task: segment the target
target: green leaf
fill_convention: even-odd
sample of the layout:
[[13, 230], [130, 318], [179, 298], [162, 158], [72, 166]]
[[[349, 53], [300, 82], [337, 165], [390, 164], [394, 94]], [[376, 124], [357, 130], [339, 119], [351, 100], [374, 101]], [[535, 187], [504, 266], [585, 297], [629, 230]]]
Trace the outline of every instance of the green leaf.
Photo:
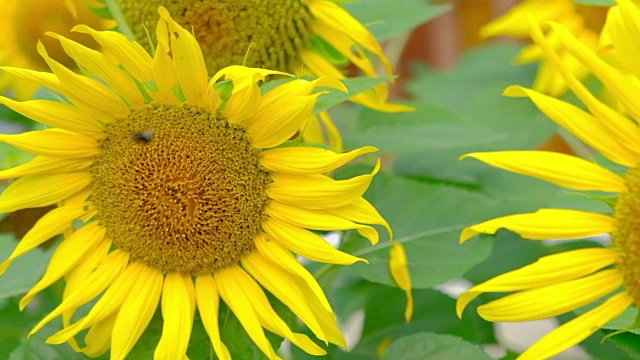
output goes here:
[[356, 18], [365, 25], [378, 40], [382, 40], [411, 31], [412, 29], [433, 19], [443, 14], [453, 8], [449, 5], [434, 4], [429, 1], [421, 0], [407, 0], [399, 1], [377, 0], [363, 0], [355, 2], [340, 4], [346, 9]]
[[0, 157], [0, 168], [2, 170], [17, 166], [30, 160], [34, 157], [34, 155], [21, 150], [15, 148], [5, 143], [0, 143], [0, 154], [3, 154]]
[[87, 359], [87, 357], [81, 354], [77, 353], [67, 344], [55, 345], [49, 345], [44, 343], [45, 337], [38, 334], [37, 334], [28, 339], [25, 337], [20, 340], [20, 344], [18, 346], [11, 354], [8, 360], [32, 360], [36, 359], [57, 360], [74, 360]]
[[469, 343], [459, 338], [453, 336], [429, 333], [419, 333], [404, 337], [392, 343], [386, 351], [382, 359], [387, 360], [396, 359], [411, 360], [415, 359], [420, 360], [426, 359], [433, 360], [469, 359], [478, 360], [489, 360], [492, 358], [487, 354], [477, 345]]
[[[2, 281], [0, 281], [0, 299], [19, 295], [27, 292], [43, 275], [53, 251], [42, 252], [38, 247], [15, 260], [6, 272], [2, 276]], [[9, 257], [11, 253], [17, 245], [18, 241], [15, 237], [5, 234], [0, 234], [0, 259], [4, 260]]]
[[396, 154], [408, 154], [429, 151], [436, 151], [485, 146], [501, 141], [508, 137], [507, 133], [498, 131], [470, 119], [466, 119], [451, 110], [439, 107], [422, 102], [407, 104], [415, 107], [416, 111], [400, 115], [396, 113], [383, 113], [365, 109], [361, 117], [367, 121], [361, 121], [357, 130], [354, 135], [350, 137], [350, 146], [357, 147], [372, 145], [378, 147], [381, 152]]
[[394, 340], [404, 336], [419, 332], [431, 332], [444, 333], [461, 337], [466, 340], [478, 343], [493, 342], [493, 325], [476, 316], [466, 316], [462, 319], [457, 318], [454, 310], [456, 300], [435, 290], [413, 290], [414, 302], [414, 313], [410, 322], [406, 323], [404, 317], [404, 306], [406, 299], [404, 292], [399, 289], [366, 282], [362, 282], [348, 287], [343, 287], [331, 292], [338, 297], [332, 299], [333, 303], [340, 304], [352, 301], [350, 295], [359, 300], [359, 308], [365, 309], [365, 320], [362, 335], [360, 342], [351, 353], [356, 354], [373, 354], [380, 343], [388, 337]]
[[332, 88], [321, 88], [322, 91], [327, 91], [328, 93], [319, 97], [313, 112], [315, 114], [325, 111], [331, 107], [343, 102], [355, 95], [362, 92], [373, 88], [380, 84], [382, 84], [390, 81], [390, 79], [386, 77], [357, 77], [340, 80], [349, 91], [346, 93], [340, 90]]
[[38, 322], [58, 305], [62, 294], [62, 282], [60, 281], [39, 293], [34, 301], [30, 303], [26, 310], [21, 312], [18, 305], [19, 299], [16, 297], [7, 299], [6, 305], [0, 312], [0, 358], [5, 359], [23, 360], [42, 359], [50, 360], [61, 359], [68, 360], [87, 359], [82, 354], [78, 354], [67, 344], [54, 345], [46, 344], [45, 340], [51, 335], [60, 330], [62, 323], [60, 319], [54, 320], [32, 336], [28, 337], [28, 333]]
[[[514, 66], [511, 61], [522, 47], [513, 45], [494, 45], [481, 48], [465, 55], [458, 66], [453, 71], [437, 72], [418, 67], [416, 78], [407, 85], [417, 102], [426, 102], [435, 104], [459, 116], [462, 120], [460, 124], [473, 124], [486, 130], [480, 133], [478, 137], [488, 137], [489, 141], [468, 141], [468, 136], [454, 137], [451, 141], [457, 141], [458, 147], [446, 149], [431, 146], [428, 141], [424, 141], [424, 150], [397, 158], [394, 164], [394, 170], [398, 173], [430, 179], [447, 179], [455, 181], [467, 181], [476, 164], [466, 161], [457, 161], [460, 156], [470, 152], [483, 151], [529, 149], [541, 145], [556, 131], [557, 126], [546, 118], [528, 99], [507, 98], [500, 94], [508, 85], [519, 84], [526, 86], [532, 84], [535, 73], [535, 66]], [[359, 122], [365, 122], [369, 119], [363, 118]], [[461, 134], [467, 134], [462, 128]], [[488, 136], [487, 131], [495, 136]]]
[[[640, 360], [640, 335], [628, 332], [625, 333], [623, 333], [609, 337], [608, 339], [614, 343], [618, 349], [622, 350], [628, 357], [628, 359]], [[605, 331], [605, 334], [613, 332], [611, 331]]]
[[608, 7], [616, 5], [615, 1], [611, 0], [575, 0], [573, 1], [577, 4], [585, 5], [602, 6]]
[[[414, 288], [429, 288], [459, 277], [474, 265], [484, 260], [490, 253], [491, 241], [472, 241], [462, 247], [458, 240], [460, 231], [474, 221], [477, 207], [460, 206], [460, 204], [474, 204], [487, 201], [482, 195], [451, 186], [427, 184], [379, 173], [374, 180], [366, 196], [388, 221], [394, 231], [394, 241], [404, 244], [408, 258], [408, 264]], [[392, 244], [384, 237], [376, 246], [372, 246], [355, 232], [347, 232], [345, 236], [343, 250], [368, 260], [369, 264], [358, 263], [347, 267], [348, 271], [363, 277], [370, 281], [395, 286], [389, 274], [389, 252]]]

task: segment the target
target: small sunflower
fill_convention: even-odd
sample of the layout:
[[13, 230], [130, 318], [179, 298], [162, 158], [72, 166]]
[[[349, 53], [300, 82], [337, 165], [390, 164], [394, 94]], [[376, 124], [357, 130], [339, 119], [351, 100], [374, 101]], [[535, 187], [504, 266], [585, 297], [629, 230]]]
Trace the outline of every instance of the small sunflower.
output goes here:
[[[64, 276], [66, 283], [62, 303], [33, 329], [32, 334], [60, 315], [65, 328], [47, 339], [50, 344], [69, 342], [74, 349], [93, 357], [111, 350], [111, 359], [122, 359], [130, 352], [161, 302], [164, 328], [155, 356], [179, 360], [185, 357], [196, 307], [218, 358], [230, 358], [218, 328], [219, 299], [228, 305], [259, 349], [270, 358], [278, 358], [265, 336], [264, 329], [279, 335], [311, 354], [320, 355], [326, 352], [303, 334], [294, 333], [274, 311], [265, 294], [265, 288], [293, 311], [322, 342], [346, 346], [332, 309], [314, 277], [296, 261], [293, 252], [320, 263], [347, 264], [366, 260], [338, 251], [310, 230], [356, 230], [374, 243], [378, 241], [378, 230], [365, 224], [389, 225], [362, 196], [376, 172], [336, 182], [325, 174], [376, 148], [365, 147], [343, 154], [312, 147], [280, 147], [308, 120], [320, 93], [312, 93], [317, 86], [342, 87], [339, 82], [320, 79], [312, 81], [294, 79], [263, 93], [258, 85], [268, 76], [285, 75], [275, 71], [237, 66], [223, 68], [209, 80], [202, 53], [192, 34], [173, 21], [165, 8], [160, 7], [157, 25], [157, 44], [154, 57], [121, 34], [78, 26], [73, 30], [90, 36], [103, 48], [99, 53], [58, 34], [48, 33], [89, 75], [78, 75], [52, 58], [40, 42], [37, 49], [54, 74], [9, 67], [2, 68], [5, 72], [52, 89], [69, 101], [64, 103], [45, 100], [18, 102], [1, 96], [0, 101], [12, 109], [53, 128], [16, 135], [0, 135], [0, 141], [38, 155], [29, 163], [0, 172], [0, 178], [17, 178], [0, 196], [0, 213], [55, 204], [59, 206], [42, 217], [0, 268], [3, 272], [13, 260], [53, 236], [64, 233], [66, 237], [55, 252], [43, 278], [19, 302], [23, 309], [39, 292]], [[97, 299], [87, 315], [79, 319], [72, 318], [78, 307]], [[76, 343], [75, 335], [88, 328], [83, 345]]]
[[[36, 51], [37, 41], [43, 41], [49, 50], [51, 54], [62, 60], [63, 64], [68, 67], [74, 67], [73, 62], [56, 42], [43, 35], [48, 31], [52, 31], [80, 42], [86, 45], [88, 39], [79, 34], [70, 31], [73, 26], [79, 24], [85, 24], [97, 29], [106, 29], [109, 23], [103, 20], [91, 10], [89, 0], [0, 0], [0, 11], [2, 18], [0, 25], [0, 65], [26, 68], [36, 70], [47, 70], [46, 64]], [[30, 98], [39, 86], [35, 84], [5, 75], [0, 75], [0, 92], [11, 91], [15, 97], [22, 100]]]
[[[393, 76], [391, 65], [379, 44], [370, 32], [344, 9], [331, 0], [255, 0], [247, 1], [225, 0], [184, 0], [169, 2], [158, 0], [117, 0], [122, 16], [129, 26], [135, 38], [141, 43], [147, 43], [148, 29], [153, 29], [157, 20], [155, 14], [157, 7], [164, 4], [180, 25], [192, 30], [202, 49], [208, 71], [214, 73], [226, 66], [242, 63], [252, 67], [272, 69], [298, 75], [325, 76], [340, 79], [347, 78], [342, 69], [351, 64], [367, 76]], [[342, 143], [339, 133], [329, 116], [325, 112], [317, 120], [308, 123], [303, 135], [306, 142], [325, 143], [325, 137], [334, 149], [341, 149]], [[390, 112], [413, 110], [406, 106], [387, 102], [389, 89], [387, 84], [380, 84], [373, 89], [354, 95], [350, 100], [376, 110]]]
[[508, 96], [528, 96], [542, 112], [610, 160], [628, 169], [625, 174], [620, 175], [592, 162], [564, 154], [539, 151], [513, 151], [471, 154], [467, 155], [496, 167], [545, 180], [564, 187], [581, 191], [598, 191], [617, 194], [613, 215], [566, 209], [542, 209], [534, 213], [506, 216], [474, 225], [464, 230], [461, 235], [462, 242], [480, 233], [494, 234], [501, 228], [509, 229], [528, 239], [539, 240], [581, 238], [606, 233], [611, 233], [611, 247], [594, 247], [568, 251], [543, 257], [535, 263], [501, 275], [475, 286], [458, 298], [457, 307], [459, 317], [470, 301], [485, 292], [516, 292], [478, 307], [478, 314], [490, 321], [526, 321], [554, 317], [593, 304], [592, 308], [548, 334], [523, 353], [518, 359], [546, 359], [580, 342], [601, 328], [631, 306], [640, 307], [640, 223], [637, 218], [640, 207], [640, 107], [636, 97], [640, 90], [640, 67], [632, 61], [640, 51], [640, 44], [634, 34], [640, 27], [640, 8], [629, 0], [618, 0], [618, 5], [609, 10], [606, 27], [610, 43], [620, 59], [628, 59], [623, 68], [612, 66], [583, 44], [568, 29], [551, 23], [559, 47], [573, 56], [600, 80], [619, 101], [621, 109], [610, 107], [599, 100], [577, 79], [539, 28], [533, 28], [532, 37], [561, 75], [569, 88], [583, 103], [589, 111], [529, 89], [513, 86], [505, 91]]
[[[480, 34], [484, 38], [500, 36], [511, 36], [525, 39], [529, 39], [532, 26], [539, 26], [549, 21], [556, 22], [563, 25], [568, 29], [586, 46], [591, 49], [596, 49], [598, 42], [598, 35], [604, 23], [605, 7], [576, 4], [573, 0], [526, 0], [516, 5], [508, 13], [486, 25], [481, 29]], [[531, 44], [523, 49], [517, 57], [516, 62], [521, 64], [539, 61], [539, 67], [537, 75], [532, 87], [537, 91], [556, 97], [563, 95], [568, 90], [565, 82], [552, 63], [543, 56], [543, 52], [537, 44]], [[555, 48], [557, 54], [577, 79], [582, 79], [589, 75], [587, 68], [573, 58], [569, 53], [565, 52], [560, 48]], [[552, 44], [556, 43], [555, 36], [552, 30], [548, 35]]]

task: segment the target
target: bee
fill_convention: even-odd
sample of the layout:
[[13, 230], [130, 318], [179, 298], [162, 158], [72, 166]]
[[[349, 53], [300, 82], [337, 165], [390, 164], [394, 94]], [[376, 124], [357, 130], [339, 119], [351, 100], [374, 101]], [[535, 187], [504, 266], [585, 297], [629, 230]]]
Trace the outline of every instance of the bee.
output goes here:
[[135, 141], [145, 144], [151, 142], [154, 129], [152, 128], [142, 132], [138, 132], [133, 134], [132, 137]]

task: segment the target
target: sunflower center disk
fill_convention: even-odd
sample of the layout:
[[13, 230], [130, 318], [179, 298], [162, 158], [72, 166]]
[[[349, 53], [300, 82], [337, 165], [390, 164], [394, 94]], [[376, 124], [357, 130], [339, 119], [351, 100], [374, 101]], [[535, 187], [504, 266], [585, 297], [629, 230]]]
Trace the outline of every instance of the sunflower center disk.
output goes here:
[[157, 22], [157, 9], [160, 4], [168, 9], [174, 20], [187, 29], [192, 29], [202, 49], [208, 71], [213, 74], [225, 66], [241, 64], [248, 66], [293, 72], [302, 62], [294, 60], [300, 58], [299, 50], [305, 47], [311, 37], [310, 21], [312, 17], [307, 7], [298, 0], [228, 0], [210, 1], [178, 0], [170, 2], [155, 0], [142, 1], [136, 0], [117, 0], [123, 15], [138, 40], [142, 44], [148, 44], [146, 31], [143, 24], [150, 30], [154, 30]]
[[620, 194], [615, 207], [616, 229], [612, 234], [612, 241], [614, 248], [618, 250], [618, 259], [617, 266], [623, 274], [624, 282], [628, 292], [635, 300], [636, 306], [640, 305], [640, 215], [640, 175], [640, 167], [635, 167], [629, 171], [625, 177], [628, 190]]
[[98, 217], [117, 247], [130, 252], [133, 260], [138, 260], [163, 271], [176, 271], [193, 274], [209, 273], [237, 263], [242, 255], [255, 249], [253, 239], [260, 232], [264, 206], [267, 198], [264, 188], [271, 178], [259, 168], [259, 150], [252, 147], [247, 140], [245, 131], [194, 107], [151, 105], [107, 126], [92, 168], [93, 199], [98, 209]]

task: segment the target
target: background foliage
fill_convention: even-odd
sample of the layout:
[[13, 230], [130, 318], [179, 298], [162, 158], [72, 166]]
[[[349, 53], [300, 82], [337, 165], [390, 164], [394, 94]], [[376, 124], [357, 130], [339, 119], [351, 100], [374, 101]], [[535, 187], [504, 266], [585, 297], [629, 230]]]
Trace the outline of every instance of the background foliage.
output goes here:
[[[478, 318], [473, 303], [460, 320], [455, 314], [455, 287], [452, 282], [474, 284], [567, 247], [593, 246], [595, 239], [548, 247], [538, 242], [526, 241], [507, 231], [500, 231], [497, 236], [480, 236], [463, 245], [458, 244], [459, 233], [464, 227], [495, 217], [555, 206], [609, 212], [602, 203], [570, 193], [540, 181], [496, 170], [471, 159], [459, 161], [460, 155], [477, 151], [525, 149], [538, 148], [557, 132], [557, 127], [526, 100], [502, 97], [501, 93], [509, 84], [532, 85], [537, 65], [515, 66], [512, 59], [526, 43], [499, 43], [485, 43], [467, 50], [456, 64], [448, 70], [436, 70], [423, 63], [412, 64], [413, 77], [404, 84], [409, 98], [403, 102], [416, 108], [412, 113], [380, 113], [351, 104], [338, 104], [345, 100], [345, 94], [334, 92], [320, 99], [316, 111], [329, 108], [343, 133], [347, 149], [371, 144], [379, 148], [385, 170], [376, 177], [366, 196], [389, 222], [395, 233], [394, 241], [403, 243], [407, 251], [415, 301], [415, 312], [410, 322], [404, 322], [405, 295], [395, 286], [388, 269], [390, 243], [385, 235], [375, 248], [353, 231], [342, 235], [342, 250], [370, 260], [368, 265], [360, 263], [347, 267], [307, 264], [325, 290], [350, 339], [350, 352], [330, 346], [328, 359], [514, 359], [518, 350], [503, 348], [488, 354], [485, 350], [503, 345], [495, 335], [495, 325]], [[52, 242], [18, 259], [0, 282], [0, 359], [81, 359], [67, 345], [51, 346], [44, 344], [44, 339], [62, 325], [54, 321], [31, 338], [26, 338], [30, 329], [59, 302], [63, 287], [57, 284], [47, 289], [23, 312], [18, 311], [18, 300], [42, 275], [56, 243]], [[451, 10], [452, 6], [423, 0], [364, 0], [342, 5], [368, 26], [379, 40], [394, 43], [417, 27]], [[639, 358], [638, 335], [634, 333], [619, 334], [601, 343], [604, 334], [624, 327], [634, 320], [635, 310], [584, 343], [583, 348], [593, 359]], [[235, 359], [259, 359], [264, 357], [254, 346], [233, 314], [223, 305], [219, 322], [224, 340]], [[37, 213], [26, 211], [0, 216], [0, 259], [7, 258], [24, 231], [38, 217]], [[130, 355], [132, 359], [151, 358], [161, 332], [161, 319], [158, 314]], [[188, 357], [195, 359], [215, 358], [201, 323], [196, 320]], [[19, 132], [33, 129], [34, 124], [4, 107], [0, 107], [0, 132]], [[5, 169], [27, 161], [30, 156], [0, 143], [0, 168]], [[388, 79], [357, 78], [345, 81], [352, 93], [368, 89]], [[369, 171], [374, 158], [340, 170], [335, 176], [344, 177]], [[292, 327], [300, 327], [288, 309], [271, 298], [276, 309]], [[290, 359], [305, 359], [311, 357], [286, 344], [281, 351]], [[611, 1], [575, 0], [580, 3], [610, 5]], [[282, 340], [272, 334], [269, 339], [276, 347]], [[479, 298], [482, 303], [493, 296], [485, 294]], [[571, 315], [557, 320], [567, 322]], [[0, 190], [8, 183], [0, 181]]]

